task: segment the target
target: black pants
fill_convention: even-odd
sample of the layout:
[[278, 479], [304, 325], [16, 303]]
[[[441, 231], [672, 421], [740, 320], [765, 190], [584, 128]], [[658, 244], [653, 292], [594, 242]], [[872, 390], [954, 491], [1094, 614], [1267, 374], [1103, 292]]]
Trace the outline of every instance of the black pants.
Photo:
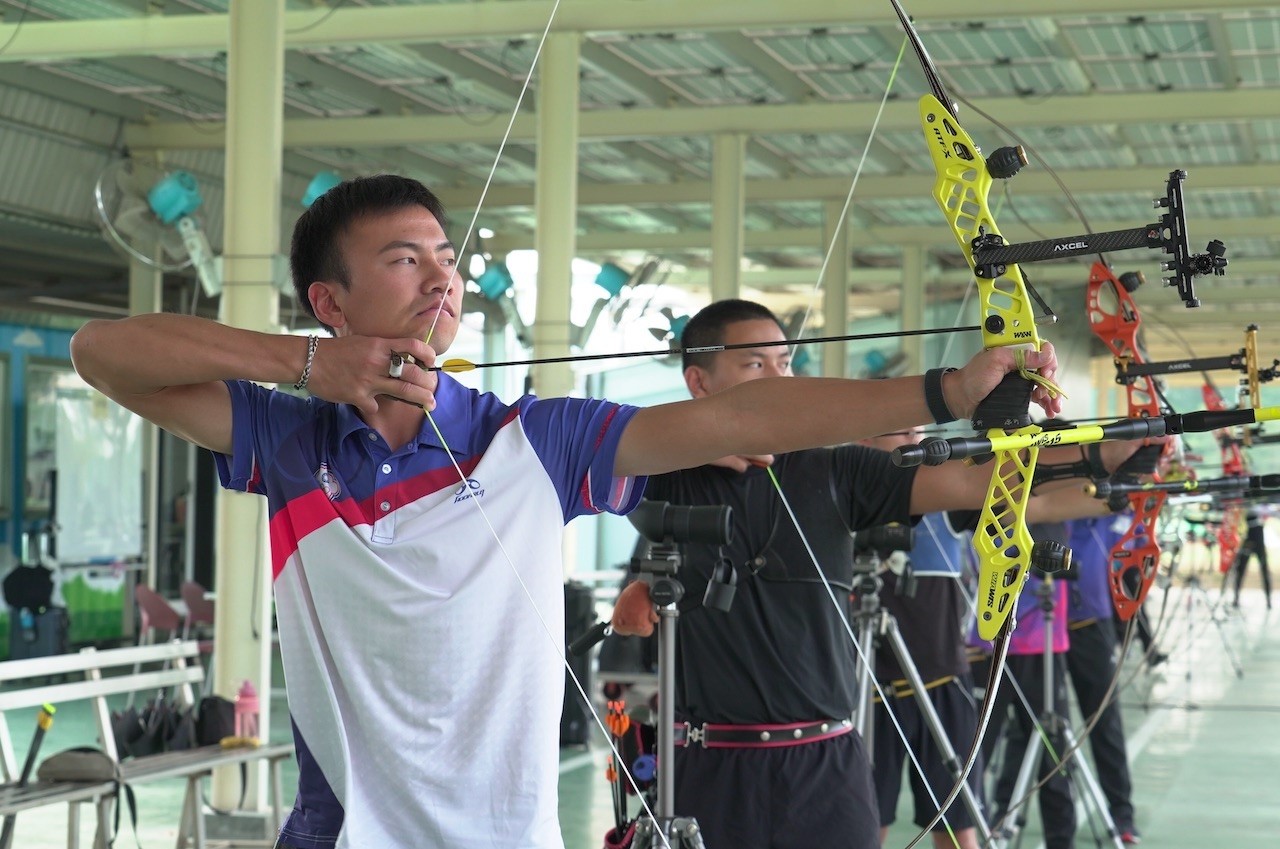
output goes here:
[[[914, 800], [914, 823], [922, 828], [935, 815], [938, 803], [955, 784], [955, 778], [943, 760], [942, 754], [913, 695], [896, 698], [890, 695], [890, 707], [907, 740], [905, 745], [883, 704], [877, 703], [874, 718], [874, 774], [881, 825], [887, 827], [895, 822], [903, 769], [907, 769]], [[977, 716], [970, 677], [966, 674], [928, 690], [928, 697], [958, 759], [963, 759], [973, 742]], [[974, 827], [974, 822], [964, 802], [957, 799], [947, 811], [945, 821], [934, 827], [934, 831], [945, 831], [948, 824], [956, 830]], [[968, 782], [980, 804], [982, 765], [979, 761], [970, 773]], [[910, 746], [926, 775], [922, 778], [913, 763], [908, 763], [906, 744]]]
[[1233, 567], [1234, 575], [1234, 600], [1238, 606], [1241, 588], [1250, 557], [1255, 555], [1258, 560], [1267, 607], [1271, 608], [1271, 584], [1267, 553], [1262, 528], [1255, 529], [1250, 527], [1238, 553]]
[[[1007, 742], [1004, 759], [993, 796], [993, 808], [998, 814], [1006, 811], [1011, 803], [1023, 801], [1011, 799], [1019, 768], [1034, 728], [1032, 719], [1006, 677], [1001, 678], [990, 725], [982, 745], [984, 763], [990, 763], [1000, 737], [997, 724], [1003, 725]], [[1054, 759], [1047, 751], [1040, 757], [1038, 781], [1051, 775], [1038, 792], [1046, 849], [1073, 849], [1076, 823], [1070, 780], [1054, 768]], [[1042, 655], [1021, 655], [1008, 657], [1007, 667], [1019, 685], [1037, 719], [1044, 713], [1043, 683], [1044, 665]], [[1053, 668], [1055, 714], [1065, 717], [1067, 710], [1065, 658], [1062, 654], [1055, 654]], [[1054, 751], [1060, 758], [1067, 748], [1060, 732], [1048, 735]], [[1043, 745], [1037, 734], [1036, 745]], [[992, 826], [1000, 818], [993, 817]]]
[[[1097, 712], [1116, 673], [1117, 639], [1111, 618], [1097, 621], [1072, 630], [1067, 660], [1070, 677], [1084, 719], [1087, 723]], [[1122, 717], [1118, 699], [1112, 699], [1098, 717], [1089, 740], [1098, 779], [1107, 801], [1111, 816], [1121, 832], [1132, 829], [1134, 813], [1131, 798], [1131, 785]]]
[[866, 750], [859, 733], [853, 732], [829, 740], [787, 747], [754, 749], [742, 748], [705, 749], [697, 745], [675, 749], [675, 814], [697, 818], [706, 846], [713, 849], [879, 849], [879, 818]]

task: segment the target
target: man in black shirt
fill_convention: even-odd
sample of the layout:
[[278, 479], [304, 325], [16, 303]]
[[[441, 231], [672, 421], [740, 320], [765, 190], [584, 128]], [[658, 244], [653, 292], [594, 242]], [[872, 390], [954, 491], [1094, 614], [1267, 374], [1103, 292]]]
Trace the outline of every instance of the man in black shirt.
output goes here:
[[[926, 688], [928, 698], [953, 750], [961, 757], [973, 741], [978, 719], [964, 637], [968, 606], [961, 583], [962, 546], [968, 544], [965, 536], [953, 529], [945, 512], [923, 516], [914, 531], [914, 543], [901, 570], [891, 567], [881, 574], [880, 607], [894, 618], [910, 658]], [[886, 640], [876, 650], [875, 669], [888, 710], [877, 695], [874, 717], [873, 774], [880, 816], [882, 843], [895, 820], [904, 766], [908, 771], [914, 804], [913, 822], [922, 827], [929, 822], [955, 781], [903, 671]], [[967, 806], [958, 800], [949, 807], [944, 821], [934, 827], [932, 837], [937, 849], [978, 849], [977, 831]], [[901, 445], [919, 442], [920, 434], [915, 429], [861, 441], [870, 447], [888, 451]], [[981, 800], [982, 768], [978, 764], [967, 778], [974, 796]], [[908, 757], [908, 746], [914, 754], [922, 775]]]
[[1234, 606], [1239, 607], [1240, 594], [1245, 574], [1250, 558], [1256, 556], [1259, 564], [1267, 609], [1271, 610], [1271, 585], [1265, 535], [1265, 521], [1268, 513], [1263, 505], [1250, 505], [1247, 511], [1245, 539], [1232, 566], [1234, 573]]
[[[697, 818], [709, 849], [843, 849], [872, 849], [879, 846], [879, 819], [865, 748], [849, 722], [855, 704], [857, 656], [847, 629], [847, 597], [852, 584], [852, 531], [947, 509], [979, 506], [985, 498], [990, 470], [956, 463], [899, 470], [884, 451], [851, 445], [765, 457], [729, 457], [717, 464], [651, 477], [645, 496], [682, 505], [728, 505], [734, 509], [734, 539], [727, 547], [685, 544], [680, 579], [686, 588], [677, 632], [676, 715], [689, 729], [675, 755], [675, 814]], [[790, 351], [784, 346], [684, 355], [684, 378], [693, 397], [705, 397], [752, 379], [790, 374]], [[760, 304], [735, 300], [715, 303], [690, 320], [681, 339], [684, 349], [785, 339], [776, 317]], [[617, 634], [650, 634], [657, 617], [643, 581], [623, 589], [612, 620]], [[736, 575], [736, 596], [728, 612], [701, 606], [710, 576], [723, 557]], [[1105, 508], [1097, 501], [1063, 489], [1053, 503], [1034, 498], [1029, 514], [1089, 515]], [[1134, 448], [1112, 443], [1104, 457], [1114, 469]], [[803, 537], [789, 516], [788, 505], [798, 518]]]

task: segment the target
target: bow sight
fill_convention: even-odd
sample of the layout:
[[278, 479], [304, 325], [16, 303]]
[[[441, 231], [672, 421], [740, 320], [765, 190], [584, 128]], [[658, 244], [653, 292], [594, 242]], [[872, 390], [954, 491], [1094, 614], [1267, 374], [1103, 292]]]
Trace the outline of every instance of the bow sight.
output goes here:
[[[1256, 394], [1258, 385], [1274, 380], [1280, 372], [1280, 360], [1273, 360], [1270, 366], [1262, 368], [1257, 348], [1258, 325], [1250, 323], [1245, 330], [1244, 345], [1235, 353], [1219, 356], [1152, 362], [1139, 362], [1130, 356], [1118, 356], [1114, 358], [1116, 370], [1116, 384], [1131, 385], [1140, 377], [1147, 376], [1187, 373], [1196, 371], [1231, 370], [1245, 374], [1242, 384], [1249, 389], [1252, 406], [1261, 406], [1260, 397]], [[1122, 275], [1120, 280], [1131, 293], [1141, 284], [1141, 275], [1137, 274], [1138, 280], [1136, 284], [1130, 275]]]
[[[1165, 286], [1176, 286], [1186, 307], [1197, 307], [1201, 304], [1194, 291], [1194, 277], [1211, 275], [1222, 276], [1228, 263], [1225, 257], [1226, 247], [1220, 240], [1210, 240], [1204, 253], [1190, 254], [1181, 185], [1187, 172], [1175, 169], [1169, 174], [1165, 197], [1154, 199], [1153, 206], [1167, 210], [1159, 221], [1137, 228], [1011, 244], [998, 235], [982, 232], [972, 243], [975, 276], [993, 280], [1005, 274], [1009, 265], [1036, 262], [1093, 253], [1105, 253], [1136, 248], [1158, 248], [1174, 257], [1161, 263], [1161, 271], [1173, 273], [1165, 279]], [[1013, 176], [1017, 169], [1010, 171], [1003, 156], [994, 169], [991, 164], [997, 158], [994, 154], [988, 162], [988, 169], [993, 177]]]

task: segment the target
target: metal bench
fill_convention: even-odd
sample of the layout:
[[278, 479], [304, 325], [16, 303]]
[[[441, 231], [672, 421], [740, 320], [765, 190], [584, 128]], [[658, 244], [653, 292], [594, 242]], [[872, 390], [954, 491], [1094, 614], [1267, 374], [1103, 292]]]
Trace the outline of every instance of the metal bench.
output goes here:
[[[68, 849], [78, 849], [80, 804], [94, 803], [97, 821], [94, 849], [105, 849], [112, 835], [108, 815], [116, 794], [116, 782], [37, 782], [17, 788], [18, 768], [6, 717], [8, 711], [87, 700], [91, 701], [101, 749], [120, 765], [121, 780], [132, 786], [168, 778], [186, 778], [187, 786], [179, 829], [179, 847], [206, 848], [200, 783], [217, 768], [265, 760], [270, 765], [274, 823], [280, 824], [283, 811], [281, 765], [295, 751], [292, 744], [226, 748], [216, 745], [163, 753], [120, 761], [111, 727], [107, 696], [132, 693], [151, 693], [175, 687], [180, 702], [190, 705], [193, 700], [191, 685], [203, 681], [198, 641], [176, 641], [164, 644], [105, 650], [86, 649], [78, 653], [42, 658], [0, 662], [0, 754], [4, 784], [0, 784], [0, 816], [68, 802]], [[14, 688], [12, 682], [27, 682], [37, 677], [82, 674], [85, 680]], [[140, 665], [164, 664], [160, 670], [137, 671]]]

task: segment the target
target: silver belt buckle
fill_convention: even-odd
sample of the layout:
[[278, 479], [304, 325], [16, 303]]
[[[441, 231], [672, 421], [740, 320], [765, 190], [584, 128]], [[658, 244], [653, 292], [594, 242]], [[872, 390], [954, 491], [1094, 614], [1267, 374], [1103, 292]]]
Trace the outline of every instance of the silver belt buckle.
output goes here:
[[690, 723], [685, 722], [687, 744], [698, 743], [705, 748], [705, 730], [703, 726], [693, 727]]

